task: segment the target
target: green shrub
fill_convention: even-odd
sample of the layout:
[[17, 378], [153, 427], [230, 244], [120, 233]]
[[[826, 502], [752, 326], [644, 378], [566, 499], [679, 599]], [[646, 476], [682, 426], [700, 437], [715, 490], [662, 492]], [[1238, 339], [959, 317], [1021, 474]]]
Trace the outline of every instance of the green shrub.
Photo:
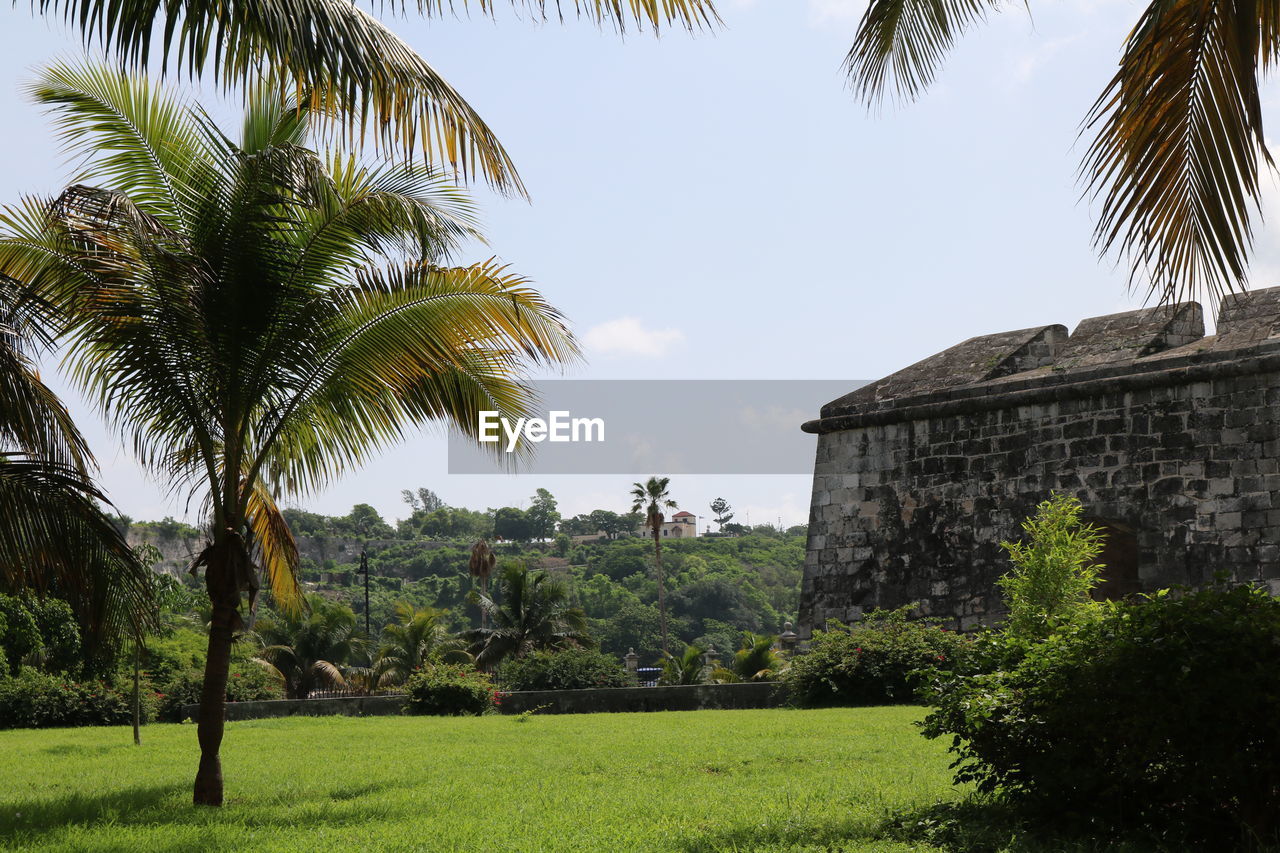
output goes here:
[[488, 674], [480, 672], [468, 665], [448, 664], [431, 664], [416, 670], [410, 677], [406, 685], [409, 696], [408, 707], [410, 713], [433, 715], [478, 715], [494, 708], [498, 701], [498, 695]]
[[949, 670], [965, 664], [971, 644], [966, 638], [922, 620], [907, 619], [910, 606], [891, 611], [873, 611], [854, 627], [846, 627], [834, 622], [828, 623], [828, 630], [815, 632], [808, 653], [793, 657], [783, 680], [794, 703], [807, 706], [896, 704], [917, 702], [917, 688], [923, 684], [926, 675], [939, 668]]
[[[261, 666], [248, 661], [232, 661], [229, 672], [226, 699], [231, 702], [274, 700], [284, 698], [284, 692], [279, 680], [273, 677]], [[185, 716], [181, 710], [184, 705], [194, 705], [200, 702], [203, 683], [203, 670], [199, 668], [188, 668], [174, 673], [157, 689], [158, 719], [168, 722], [181, 722]]]
[[[0, 678], [0, 729], [62, 726], [123, 725], [132, 722], [132, 684], [123, 682], [78, 682], [59, 676], [44, 673], [25, 667], [16, 677]], [[144, 722], [154, 718], [155, 696], [148, 683], [144, 681], [141, 692], [142, 718]]]
[[[928, 737], [952, 736], [958, 782], [975, 782], [981, 791], [1000, 789], [1006, 797], [1060, 814], [1074, 810], [1109, 824], [1192, 828], [1209, 838], [1242, 831], [1257, 838], [1274, 837], [1280, 824], [1280, 600], [1254, 588], [1240, 587], [1153, 596], [1145, 600], [1107, 605], [1098, 618], [1075, 621], [1039, 643], [1012, 650], [1009, 668], [985, 674], [937, 678], [932, 688], [933, 711], [924, 723]], [[988, 641], [997, 648], [1004, 642], [995, 636]]]
[[560, 651], [538, 651], [524, 657], [507, 661], [499, 669], [498, 680], [506, 690], [520, 691], [531, 690], [556, 690], [622, 687], [631, 685], [624, 669], [616, 658], [592, 649], [568, 649]]
[[1001, 542], [1013, 565], [1012, 570], [998, 580], [1009, 610], [1006, 630], [1010, 635], [1041, 640], [1059, 625], [1095, 613], [1097, 605], [1089, 596], [1099, 581], [1099, 571], [1104, 567], [1095, 562], [1103, 547], [1104, 534], [1099, 529], [1082, 523], [1083, 506], [1077, 498], [1062, 495], [1055, 495], [1038, 505], [1036, 514], [1022, 522], [1026, 542]]
[[23, 659], [38, 652], [44, 647], [36, 620], [24, 601], [18, 597], [0, 594], [0, 649], [4, 654], [8, 664], [8, 675], [17, 676]]

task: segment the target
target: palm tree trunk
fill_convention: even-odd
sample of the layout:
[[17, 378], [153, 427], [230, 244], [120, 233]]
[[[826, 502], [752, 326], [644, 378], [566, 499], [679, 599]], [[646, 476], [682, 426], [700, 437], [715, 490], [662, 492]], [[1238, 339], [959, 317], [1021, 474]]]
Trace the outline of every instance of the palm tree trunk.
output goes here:
[[[223, 801], [223, 781], [220, 762], [220, 746], [223, 739], [227, 682], [234, 627], [237, 615], [239, 596], [233, 581], [223, 584], [207, 583], [213, 607], [197, 730], [201, 756], [194, 787], [194, 805], [222, 806]], [[220, 566], [208, 566], [207, 572], [221, 571], [230, 573], [226, 563]], [[215, 594], [215, 585], [231, 593]]]
[[132, 719], [133, 737], [135, 745], [141, 746], [140, 731], [141, 714], [140, 699], [140, 641], [135, 637], [133, 677], [132, 708]]
[[654, 528], [655, 555], [658, 592], [658, 598], [662, 638], [662, 646], [664, 654], [669, 654], [667, 615], [665, 600], [665, 588], [660, 543], [659, 530]]

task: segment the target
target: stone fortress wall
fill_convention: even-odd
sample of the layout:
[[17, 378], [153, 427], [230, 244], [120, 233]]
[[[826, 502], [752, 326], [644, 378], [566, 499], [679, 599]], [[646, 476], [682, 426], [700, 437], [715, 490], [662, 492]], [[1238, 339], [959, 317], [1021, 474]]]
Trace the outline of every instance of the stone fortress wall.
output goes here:
[[1010, 567], [999, 542], [1019, 537], [1021, 520], [1054, 491], [1078, 496], [1090, 518], [1108, 532], [1104, 594], [1113, 597], [1179, 584], [1200, 585], [1222, 570], [1237, 580], [1263, 583], [1280, 594], [1280, 287], [1224, 298], [1215, 336], [1205, 337], [1201, 306], [1189, 303], [1087, 319], [1070, 336], [1063, 325], [1051, 325], [973, 338], [821, 407], [821, 416], [801, 428], [819, 435], [798, 632], [805, 639], [830, 618], [852, 623], [869, 609], [916, 603], [921, 614], [947, 618], [962, 630], [994, 621], [1001, 613], [995, 580]]

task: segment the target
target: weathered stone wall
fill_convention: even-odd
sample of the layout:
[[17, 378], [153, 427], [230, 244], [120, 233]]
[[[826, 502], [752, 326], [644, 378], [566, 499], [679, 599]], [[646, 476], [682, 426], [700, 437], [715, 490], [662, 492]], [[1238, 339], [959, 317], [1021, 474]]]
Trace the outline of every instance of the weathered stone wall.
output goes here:
[[1199, 307], [1193, 304], [1085, 320], [1069, 339], [1060, 325], [974, 339], [834, 402], [804, 428], [819, 435], [799, 631], [804, 638], [830, 618], [855, 622], [867, 609], [917, 603], [922, 613], [951, 618], [961, 629], [993, 621], [1001, 613], [995, 580], [1009, 568], [998, 542], [1019, 537], [1021, 520], [1054, 491], [1078, 496], [1093, 519], [1107, 524], [1115, 546], [1107, 555], [1115, 594], [1204, 582], [1221, 570], [1238, 580], [1266, 583], [1280, 594], [1280, 336], [1280, 288], [1226, 301], [1215, 337], [1203, 338]]

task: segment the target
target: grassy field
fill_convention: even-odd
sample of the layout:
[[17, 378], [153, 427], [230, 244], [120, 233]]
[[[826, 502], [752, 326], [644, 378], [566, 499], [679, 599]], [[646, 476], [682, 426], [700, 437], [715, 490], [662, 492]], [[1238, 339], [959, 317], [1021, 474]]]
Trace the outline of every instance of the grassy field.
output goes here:
[[877, 837], [877, 828], [890, 811], [953, 797], [943, 746], [923, 739], [912, 724], [919, 708], [723, 711], [558, 716], [458, 718], [329, 718], [229, 723], [223, 753], [228, 804], [221, 810], [195, 809], [188, 804], [197, 755], [194, 725], [147, 726], [142, 748], [133, 747], [127, 728], [96, 728], [0, 732], [0, 848], [111, 851], [279, 850], [570, 851], [886, 851], [912, 849]]

